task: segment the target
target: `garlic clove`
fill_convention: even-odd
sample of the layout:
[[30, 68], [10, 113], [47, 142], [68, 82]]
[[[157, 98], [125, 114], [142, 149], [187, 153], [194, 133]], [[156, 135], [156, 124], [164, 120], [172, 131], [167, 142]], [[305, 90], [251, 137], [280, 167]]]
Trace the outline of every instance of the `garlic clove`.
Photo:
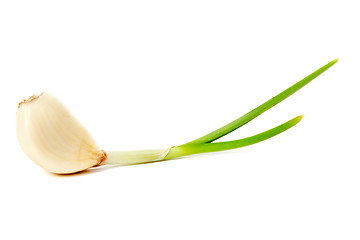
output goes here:
[[99, 149], [96, 143], [90, 134], [85, 128], [58, 99], [49, 93], [45, 92], [38, 96], [36, 95], [20, 103], [16, 115], [16, 120], [17, 136], [21, 147], [28, 157], [41, 167], [51, 172], [61, 174], [65, 174], [77, 172], [96, 166], [106, 159], [106, 153]]

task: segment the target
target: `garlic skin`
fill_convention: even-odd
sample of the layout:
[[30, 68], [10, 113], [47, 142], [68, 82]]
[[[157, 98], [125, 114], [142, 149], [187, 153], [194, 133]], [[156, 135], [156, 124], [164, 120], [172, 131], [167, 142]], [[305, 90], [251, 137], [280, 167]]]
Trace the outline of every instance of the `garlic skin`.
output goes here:
[[40, 166], [50, 172], [61, 174], [75, 173], [101, 164], [106, 158], [107, 154], [100, 149], [90, 134], [85, 128], [57, 98], [47, 92], [43, 92], [40, 96], [35, 95], [19, 104], [19, 107], [16, 114], [16, 124], [18, 141], [21, 147], [28, 157]]

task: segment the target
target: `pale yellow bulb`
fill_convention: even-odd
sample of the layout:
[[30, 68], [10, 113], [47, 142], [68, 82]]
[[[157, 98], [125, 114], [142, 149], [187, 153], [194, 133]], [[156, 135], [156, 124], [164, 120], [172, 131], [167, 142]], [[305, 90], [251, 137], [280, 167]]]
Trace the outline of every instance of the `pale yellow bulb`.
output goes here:
[[53, 173], [64, 174], [78, 172], [98, 165], [106, 159], [106, 153], [99, 149], [96, 143], [90, 134], [84, 127], [59, 100], [49, 93], [45, 92], [38, 96], [34, 95], [29, 99], [20, 103], [17, 111], [16, 118], [17, 136], [21, 147], [28, 157], [41, 167]]

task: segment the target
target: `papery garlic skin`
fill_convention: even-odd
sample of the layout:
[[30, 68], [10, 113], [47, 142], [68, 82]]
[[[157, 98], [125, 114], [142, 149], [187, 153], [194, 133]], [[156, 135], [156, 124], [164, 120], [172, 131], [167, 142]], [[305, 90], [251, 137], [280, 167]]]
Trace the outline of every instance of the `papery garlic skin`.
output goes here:
[[40, 96], [33, 96], [28, 100], [20, 103], [17, 111], [16, 118], [17, 137], [21, 147], [28, 157], [41, 167], [53, 173], [64, 174], [78, 172], [89, 168], [98, 165], [106, 159], [106, 153], [99, 149], [96, 143], [90, 134], [85, 128], [57, 98], [47, 92], [43, 92]]

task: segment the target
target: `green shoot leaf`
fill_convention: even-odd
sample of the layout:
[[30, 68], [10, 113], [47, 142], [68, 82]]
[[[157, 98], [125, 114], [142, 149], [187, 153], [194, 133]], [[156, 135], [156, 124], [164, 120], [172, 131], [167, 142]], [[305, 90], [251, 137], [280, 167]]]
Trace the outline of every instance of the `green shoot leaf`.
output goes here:
[[[322, 67], [303, 79], [292, 86], [251, 111], [232, 122], [208, 134], [197, 139], [182, 145], [181, 146], [197, 144], [206, 143], [210, 143], [231, 132], [239, 128], [279, 103], [290, 96], [310, 82], [328, 69], [336, 63], [339, 59], [335, 59]], [[208, 148], [207, 146], [203, 148]]]
[[178, 147], [172, 147], [164, 160], [190, 155], [202, 153], [222, 151], [234, 149], [243, 147], [257, 143], [263, 141], [279, 134], [289, 129], [299, 123], [303, 117], [303, 114], [285, 123], [276, 127], [256, 135], [242, 139], [232, 141], [212, 143], [190, 144], [183, 145]]

